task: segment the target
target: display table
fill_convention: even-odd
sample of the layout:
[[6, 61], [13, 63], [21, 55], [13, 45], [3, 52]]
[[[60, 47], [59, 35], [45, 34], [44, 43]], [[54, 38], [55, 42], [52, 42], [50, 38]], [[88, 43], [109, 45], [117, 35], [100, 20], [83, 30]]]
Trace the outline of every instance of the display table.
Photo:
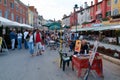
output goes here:
[[55, 50], [56, 49], [55, 45], [55, 41], [51, 40], [49, 42], [50, 50], [54, 49]]
[[[90, 55], [84, 56], [85, 55], [80, 55], [79, 57], [75, 55], [73, 55], [72, 60], [72, 67], [73, 71], [75, 67], [76, 70], [77, 68], [78, 74], [77, 74], [79, 78], [81, 75], [82, 69], [87, 69], [89, 67], [88, 62], [89, 64], [89, 59]], [[99, 55], [98, 57], [94, 59], [93, 64], [91, 68], [93, 70], [95, 70], [98, 75], [99, 76], [103, 76], [103, 72], [102, 59]]]

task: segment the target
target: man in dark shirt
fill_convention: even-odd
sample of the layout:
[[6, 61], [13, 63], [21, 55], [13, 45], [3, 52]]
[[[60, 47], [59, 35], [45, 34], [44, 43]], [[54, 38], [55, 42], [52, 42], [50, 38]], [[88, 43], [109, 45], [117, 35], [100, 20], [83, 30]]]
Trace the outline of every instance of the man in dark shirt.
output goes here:
[[15, 48], [15, 40], [17, 36], [15, 32], [15, 30], [12, 30], [10, 33], [11, 45], [11, 49], [14, 50]]

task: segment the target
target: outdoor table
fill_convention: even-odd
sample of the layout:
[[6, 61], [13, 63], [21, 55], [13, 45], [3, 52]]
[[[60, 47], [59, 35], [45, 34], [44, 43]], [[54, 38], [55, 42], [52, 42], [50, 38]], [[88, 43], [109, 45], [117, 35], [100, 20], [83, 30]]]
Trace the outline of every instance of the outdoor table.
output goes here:
[[[80, 55], [79, 57], [75, 55], [73, 55], [72, 60], [72, 68], [74, 71], [74, 68], [77, 69], [78, 72], [77, 75], [79, 78], [81, 75], [82, 69], [87, 69], [89, 66], [88, 62], [89, 64], [89, 59], [90, 55], [84, 56], [85, 55]], [[98, 75], [99, 76], [103, 76], [103, 72], [102, 59], [99, 55], [98, 57], [94, 59], [93, 64], [91, 68], [91, 69], [96, 71]]]
[[55, 49], [55, 41], [51, 40], [49, 41], [49, 45], [51, 49]]

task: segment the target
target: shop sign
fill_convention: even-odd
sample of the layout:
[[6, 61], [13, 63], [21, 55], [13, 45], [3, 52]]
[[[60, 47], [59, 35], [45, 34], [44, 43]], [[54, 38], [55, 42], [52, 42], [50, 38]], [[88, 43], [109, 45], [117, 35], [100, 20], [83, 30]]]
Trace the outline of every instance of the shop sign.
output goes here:
[[2, 37], [0, 37], [0, 45], [2, 45]]
[[104, 25], [101, 23], [99, 24], [92, 24], [92, 27], [100, 27]]
[[81, 47], [81, 41], [80, 40], [76, 40], [75, 48], [75, 52], [78, 52], [79, 54]]
[[92, 52], [89, 59], [90, 66], [92, 66], [93, 61], [98, 47], [99, 43], [100, 42], [96, 41], [94, 43], [94, 48], [93, 46]]

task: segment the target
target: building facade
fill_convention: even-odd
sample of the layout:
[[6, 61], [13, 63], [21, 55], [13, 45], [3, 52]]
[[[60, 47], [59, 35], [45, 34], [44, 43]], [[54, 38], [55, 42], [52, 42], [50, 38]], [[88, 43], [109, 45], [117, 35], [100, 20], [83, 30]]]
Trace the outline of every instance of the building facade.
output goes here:
[[85, 9], [81, 8], [78, 12], [78, 24], [81, 25], [85, 22], [89, 22], [91, 20], [90, 15], [90, 7], [86, 7]]
[[29, 24], [28, 23], [28, 6], [27, 6], [19, 0], [15, 0], [14, 5], [15, 3], [15, 13], [14, 11], [15, 15], [15, 19], [14, 17], [15, 20], [14, 21], [21, 23]]
[[28, 7], [23, 3], [19, 0], [0, 0], [0, 16], [1, 16], [10, 20], [15, 21], [21, 23], [26, 23], [27, 25], [28, 21], [28, 12], [27, 11]]
[[43, 22], [45, 21], [43, 17], [44, 16], [39, 15], [38, 18], [38, 27], [42, 27], [45, 23]]
[[92, 2], [91, 0], [91, 5], [89, 6], [88, 7], [87, 2], [85, 2], [84, 7], [85, 8], [81, 7], [80, 7], [78, 11], [76, 11], [74, 10], [70, 15], [70, 26], [76, 26], [76, 22], [78, 26], [79, 25], [82, 25], [82, 27], [87, 27], [85, 26], [90, 27], [91, 27], [95, 25], [97, 25], [98, 27], [99, 23], [101, 27], [101, 23], [105, 20], [109, 20], [111, 16], [118, 15], [120, 14], [120, 7], [119, 3], [120, 5], [120, 0], [103, 0], [101, 1], [97, 0], [93, 0]]
[[120, 13], [120, 0], [111, 0], [111, 14], [112, 16], [119, 15]]
[[28, 9], [28, 24], [32, 26], [33, 26], [33, 19], [34, 15], [33, 11], [29, 8]]
[[78, 16], [77, 11], [74, 10], [70, 15], [70, 26], [73, 26], [78, 25]]
[[0, 16], [1, 16], [10, 20], [15, 21], [20, 23], [29, 24], [32, 26], [38, 26], [38, 13], [36, 8], [33, 7], [35, 6], [28, 6], [23, 3], [19, 0], [0, 0]]
[[64, 16], [63, 20], [62, 18], [62, 23], [63, 25], [70, 26], [70, 16]]
[[29, 6], [28, 13], [30, 14], [28, 15], [29, 21], [28, 22], [31, 26], [38, 27], [38, 20], [37, 22], [38, 18], [38, 14], [37, 9], [33, 6]]

